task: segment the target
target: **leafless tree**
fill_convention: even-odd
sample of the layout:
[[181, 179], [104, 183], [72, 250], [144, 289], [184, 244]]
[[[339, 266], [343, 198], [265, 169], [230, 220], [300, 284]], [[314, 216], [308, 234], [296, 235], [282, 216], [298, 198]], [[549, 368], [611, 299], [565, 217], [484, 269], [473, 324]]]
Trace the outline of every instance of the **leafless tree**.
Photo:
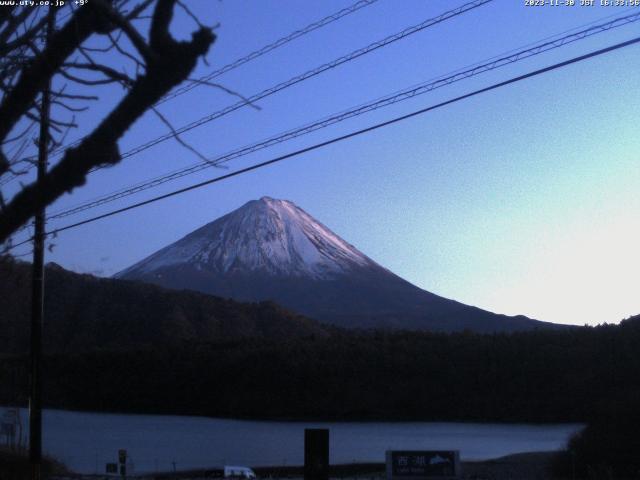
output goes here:
[[[132, 124], [173, 88], [187, 79], [201, 57], [205, 56], [215, 39], [212, 29], [203, 25], [180, 0], [92, 0], [70, 11], [68, 5], [53, 14], [57, 15], [56, 26], [48, 41], [44, 41], [49, 12], [44, 7], [0, 7], [0, 180], [19, 176], [31, 167], [34, 158], [24, 154], [33, 143], [34, 129], [41, 120], [40, 94], [50, 80], [55, 80], [51, 89], [51, 103], [55, 108], [50, 120], [49, 149], [60, 151], [57, 159], [41, 180], [20, 186], [19, 191], [6, 200], [0, 191], [0, 244], [4, 243], [40, 209], [53, 202], [62, 195], [84, 184], [89, 171], [101, 166], [117, 164], [121, 159], [118, 142]], [[98, 99], [88, 88], [115, 84], [123, 86], [121, 97], [103, 118], [90, 127], [89, 133], [67, 148], [63, 148], [67, 132], [76, 126], [76, 117]], [[176, 8], [184, 9], [197, 25], [189, 41], [177, 41], [169, 31]], [[164, 123], [171, 128], [166, 118], [156, 111]]]

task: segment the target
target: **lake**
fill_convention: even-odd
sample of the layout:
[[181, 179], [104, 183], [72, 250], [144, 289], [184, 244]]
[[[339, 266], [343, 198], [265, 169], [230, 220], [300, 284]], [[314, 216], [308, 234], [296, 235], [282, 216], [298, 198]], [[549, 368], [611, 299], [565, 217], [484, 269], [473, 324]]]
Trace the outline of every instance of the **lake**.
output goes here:
[[[551, 424], [545, 425], [430, 422], [305, 422], [253, 421], [182, 416], [108, 414], [52, 410], [45, 410], [43, 417], [43, 448], [45, 452], [59, 459], [72, 469], [82, 473], [103, 473], [107, 462], [117, 462], [118, 449], [126, 448], [138, 472], [167, 471], [173, 469], [173, 461], [178, 470], [233, 464], [252, 466], [285, 465], [300, 465], [304, 464], [303, 441], [305, 428], [328, 428], [330, 432], [330, 460], [333, 464], [357, 462], [384, 462], [385, 451], [389, 449], [460, 449], [462, 460], [480, 460], [521, 452], [558, 450], [564, 447], [569, 436], [583, 427], [578, 424]], [[28, 411], [21, 409], [25, 432]], [[7, 409], [0, 407], [0, 415]]]

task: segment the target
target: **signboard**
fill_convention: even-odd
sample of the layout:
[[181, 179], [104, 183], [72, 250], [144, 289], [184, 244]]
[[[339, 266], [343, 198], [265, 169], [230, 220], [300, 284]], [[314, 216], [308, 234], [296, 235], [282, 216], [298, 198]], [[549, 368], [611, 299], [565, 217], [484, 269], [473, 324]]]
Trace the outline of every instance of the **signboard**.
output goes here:
[[434, 479], [452, 479], [459, 478], [460, 472], [459, 451], [386, 451], [386, 458], [387, 480], [411, 480]]

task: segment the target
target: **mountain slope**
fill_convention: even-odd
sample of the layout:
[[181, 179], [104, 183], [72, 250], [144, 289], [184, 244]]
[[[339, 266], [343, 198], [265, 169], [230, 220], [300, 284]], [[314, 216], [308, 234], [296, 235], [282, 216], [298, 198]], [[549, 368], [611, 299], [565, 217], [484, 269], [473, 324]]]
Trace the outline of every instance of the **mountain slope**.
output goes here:
[[188, 264], [199, 270], [203, 269], [220, 274], [229, 274], [249, 272], [274, 276], [305, 277], [315, 279], [326, 279], [358, 267], [377, 267], [374, 262], [291, 202], [264, 197], [260, 200], [249, 202], [244, 206], [201, 228], [116, 275], [122, 278], [145, 275], [165, 268]]
[[376, 263], [291, 202], [265, 197], [249, 202], [240, 208], [198, 229], [181, 239], [117, 274], [117, 278], [139, 280], [177, 289], [191, 289], [243, 301], [255, 301], [269, 299], [310, 317], [347, 328], [364, 327], [402, 328], [447, 331], [471, 330], [481, 332], [525, 330], [552, 325], [522, 317], [510, 317], [499, 315], [444, 298], [416, 287]]
[[[49, 264], [46, 269], [44, 342], [47, 350], [74, 352], [102, 349], [132, 349], [186, 341], [219, 342], [251, 337], [279, 340], [307, 336], [323, 337], [328, 335], [327, 330], [316, 322], [290, 312], [273, 303], [245, 304], [196, 292], [168, 290], [155, 285], [112, 279], [104, 279], [70, 272], [54, 264]], [[0, 260], [0, 353], [19, 353], [27, 351], [29, 327], [30, 287], [30, 264], [9, 261], [5, 258]]]

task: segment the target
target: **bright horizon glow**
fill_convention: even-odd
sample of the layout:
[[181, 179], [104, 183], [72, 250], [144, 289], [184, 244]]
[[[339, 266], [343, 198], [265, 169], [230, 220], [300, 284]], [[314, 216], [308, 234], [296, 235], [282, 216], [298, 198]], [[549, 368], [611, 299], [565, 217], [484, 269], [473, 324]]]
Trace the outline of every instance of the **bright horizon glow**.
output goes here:
[[[575, 325], [614, 323], [640, 312], [640, 301], [634, 276], [640, 269], [640, 137], [637, 130], [640, 99], [640, 46], [636, 45], [443, 108], [428, 114], [240, 177], [61, 234], [47, 259], [72, 270], [107, 276], [127, 267], [203, 225], [261, 196], [290, 200], [375, 261], [426, 291], [495, 312]], [[502, 53], [614, 14], [621, 16], [638, 9], [595, 7], [524, 7], [524, 1], [499, 0], [333, 70], [261, 102], [262, 111], [245, 109], [185, 135], [205, 155], [219, 154]], [[381, 1], [218, 79], [246, 96], [461, 4], [447, 0], [394, 2]], [[239, 1], [195, 4], [199, 16], [220, 21], [219, 37], [208, 58], [212, 67], [200, 64], [194, 78], [350, 4], [354, 0], [336, 0], [315, 3], [288, 0], [273, 4]], [[229, 164], [232, 170], [382, 121], [500, 81], [638, 36], [636, 23], [428, 94]], [[166, 142], [93, 177], [86, 186], [57, 202], [50, 211], [60, 210], [114, 190], [194, 163], [198, 160], [174, 142]], [[161, 106], [163, 113], [179, 126], [236, 101], [217, 90], [199, 89]], [[150, 115], [141, 120], [121, 143], [123, 151], [165, 132], [164, 127]], [[152, 191], [149, 197], [220, 175], [212, 168]], [[101, 213], [146, 198], [143, 194], [90, 212]], [[174, 30], [185, 34], [194, 27], [183, 14]], [[62, 226], [85, 217], [70, 217], [51, 226]]]

